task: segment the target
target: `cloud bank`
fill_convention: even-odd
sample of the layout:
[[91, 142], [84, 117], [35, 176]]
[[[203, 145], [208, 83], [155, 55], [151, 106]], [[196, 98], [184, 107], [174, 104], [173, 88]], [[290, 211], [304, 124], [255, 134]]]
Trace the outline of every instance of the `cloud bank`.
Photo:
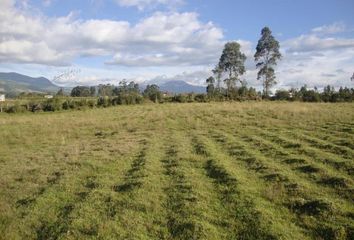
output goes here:
[[10, 0], [4, 0], [0, 6], [3, 11], [0, 12], [0, 62], [31, 63], [59, 66], [69, 65], [76, 58], [94, 56], [113, 56], [106, 64], [130, 66], [151, 66], [200, 65], [209, 64], [217, 55], [223, 44], [223, 31], [211, 22], [203, 23], [198, 18], [198, 14], [191, 12], [182, 13], [172, 12], [155, 12], [151, 16], [141, 19], [137, 24], [133, 25], [126, 21], [115, 21], [107, 19], [100, 20], [96, 19], [86, 20], [75, 19], [73, 12], [65, 17], [51, 18], [44, 16], [34, 16], [15, 7], [15, 2]]

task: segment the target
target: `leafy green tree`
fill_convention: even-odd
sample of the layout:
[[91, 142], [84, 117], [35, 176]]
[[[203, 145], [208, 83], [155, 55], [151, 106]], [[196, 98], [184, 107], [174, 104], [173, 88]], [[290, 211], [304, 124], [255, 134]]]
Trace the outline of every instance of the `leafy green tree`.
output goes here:
[[311, 90], [307, 89], [307, 85], [305, 85], [301, 87], [298, 93], [298, 99], [304, 102], [319, 102], [321, 101], [321, 97], [317, 90]]
[[321, 97], [324, 102], [331, 102], [335, 91], [334, 88], [329, 85], [325, 87], [321, 95], [322, 95]]
[[264, 27], [261, 32], [261, 37], [258, 42], [256, 49], [255, 57], [256, 65], [259, 70], [257, 78], [258, 80], [263, 79], [263, 93], [264, 97], [268, 97], [270, 93], [270, 88], [276, 84], [276, 79], [274, 67], [277, 63], [277, 61], [281, 59], [281, 54], [279, 50], [280, 46], [278, 41], [274, 37], [271, 31], [268, 27]]
[[353, 100], [352, 97], [350, 89], [346, 87], [345, 88], [341, 87], [340, 88], [338, 92], [340, 101], [343, 102], [349, 102]]
[[128, 91], [132, 93], [137, 93], [138, 95], [140, 91], [138, 83], [136, 83], [133, 81], [131, 81], [128, 85]]
[[113, 95], [114, 86], [110, 84], [100, 84], [98, 87], [98, 95], [101, 96], [109, 96], [109, 97]]
[[151, 85], [147, 85], [146, 89], [144, 90], [143, 95], [156, 103], [160, 101], [162, 99], [162, 95], [158, 85], [153, 84]]
[[90, 88], [86, 86], [76, 86], [78, 87], [74, 87], [71, 92], [71, 96], [74, 97], [89, 97], [91, 93], [90, 92]]
[[207, 86], [206, 91], [207, 89], [207, 95], [210, 97], [214, 97], [215, 92], [215, 88], [214, 83], [215, 85], [215, 81], [214, 77], [210, 76], [212, 77], [210, 77], [207, 79], [206, 80]]
[[246, 70], [244, 64], [244, 63], [246, 59], [246, 55], [241, 52], [240, 49], [241, 47], [239, 43], [235, 42], [229, 42], [225, 44], [222, 54], [219, 61], [218, 68], [223, 71], [221, 72], [225, 72], [228, 74], [228, 78], [224, 80], [226, 84], [227, 90], [227, 96], [229, 97], [231, 91], [236, 88], [237, 81], [241, 81], [240, 78], [245, 72]]
[[275, 99], [278, 100], [290, 100], [291, 96], [290, 98], [290, 92], [287, 90], [279, 89], [281, 90], [277, 90], [275, 94]]
[[139, 86], [138, 84], [132, 81], [128, 84], [126, 80], [122, 80], [121, 82], [120, 80], [119, 86], [114, 88], [113, 91], [113, 95], [117, 97], [113, 99], [113, 103], [114, 105], [119, 104], [134, 104], [139, 103], [142, 101], [142, 97], [140, 93]]

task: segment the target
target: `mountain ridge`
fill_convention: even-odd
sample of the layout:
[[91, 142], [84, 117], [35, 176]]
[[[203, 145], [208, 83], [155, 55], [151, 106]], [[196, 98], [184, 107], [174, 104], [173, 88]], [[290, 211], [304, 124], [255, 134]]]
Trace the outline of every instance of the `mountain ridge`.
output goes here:
[[44, 77], [32, 77], [14, 72], [0, 72], [0, 89], [4, 92], [10, 93], [29, 92], [53, 92], [57, 91], [60, 87], [51, 82], [50, 80]]
[[[0, 92], [11, 93], [17, 94], [23, 92], [39, 92], [44, 93], [48, 92], [53, 93], [59, 90], [61, 87], [56, 85], [48, 79], [44, 77], [32, 77], [14, 72], [0, 72]], [[170, 81], [162, 82], [159, 83], [151, 81], [145, 83], [139, 84], [142, 92], [148, 84], [155, 84], [159, 86], [161, 91], [175, 94], [186, 93], [205, 93], [205, 87], [190, 84], [185, 81], [181, 80], [174, 80]], [[66, 91], [71, 91], [71, 88], [65, 87]]]

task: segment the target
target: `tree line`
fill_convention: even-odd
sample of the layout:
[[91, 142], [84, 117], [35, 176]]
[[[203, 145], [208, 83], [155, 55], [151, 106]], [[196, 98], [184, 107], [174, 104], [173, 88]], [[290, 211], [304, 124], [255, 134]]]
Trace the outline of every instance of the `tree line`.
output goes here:
[[277, 90], [275, 94], [271, 99], [274, 100], [298, 101], [309, 102], [350, 102], [354, 101], [354, 88], [340, 87], [338, 91], [329, 85], [324, 88], [321, 93], [317, 88], [312, 89], [308, 89], [306, 85], [298, 89], [293, 88], [289, 90]]
[[[239, 43], [235, 42], [230, 42], [226, 43], [223, 50], [218, 63], [212, 71], [213, 75], [206, 79], [206, 91], [209, 99], [216, 100], [251, 100], [260, 98], [274, 100], [304, 101], [307, 102], [334, 102], [353, 101], [353, 89], [345, 88], [342, 87], [336, 92], [332, 86], [326, 86], [321, 94], [316, 88], [310, 91], [306, 85], [298, 89], [293, 88], [289, 90], [279, 90], [271, 97], [271, 93], [270, 89], [277, 84], [275, 72], [275, 68], [278, 62], [282, 57], [279, 43], [272, 34], [272, 32], [268, 27], [264, 27], [261, 31], [261, 36], [257, 44], [254, 56], [255, 65], [258, 70], [257, 79], [262, 81], [263, 88], [263, 92], [258, 92], [252, 87], [248, 88], [246, 80], [242, 80], [242, 76], [246, 73], [245, 62], [247, 58], [245, 54], [241, 52], [241, 47]], [[354, 73], [350, 80], [354, 81]]]
[[[198, 102], [225, 101], [226, 97], [219, 99], [211, 98], [206, 94], [196, 94], [192, 93], [184, 94], [166, 95], [160, 91], [158, 85], [149, 85], [142, 93], [130, 88], [126, 89], [120, 89], [110, 96], [78, 96], [72, 97], [60, 95], [61, 90], [53, 99], [33, 98], [33, 94], [29, 94], [28, 98], [22, 95], [23, 98], [10, 102], [0, 103], [0, 112], [14, 113], [29, 112], [49, 112], [67, 110], [80, 110], [90, 108], [104, 108], [119, 105], [139, 104], [148, 102], [161, 103], [175, 102], [176, 103]], [[316, 89], [308, 89], [305, 85], [299, 89], [282, 90], [278, 90], [273, 97], [270, 97], [269, 100], [293, 101], [314, 102], [350, 102], [354, 101], [354, 88], [340, 88], [337, 92], [333, 87], [327, 86], [321, 93]], [[262, 92], [258, 92], [253, 87], [242, 86], [232, 93], [237, 95], [236, 99], [240, 101], [257, 100], [262, 100]], [[80, 88], [75, 89], [75, 92], [79, 89], [90, 89], [90, 87]], [[89, 93], [85, 90], [86, 94]]]

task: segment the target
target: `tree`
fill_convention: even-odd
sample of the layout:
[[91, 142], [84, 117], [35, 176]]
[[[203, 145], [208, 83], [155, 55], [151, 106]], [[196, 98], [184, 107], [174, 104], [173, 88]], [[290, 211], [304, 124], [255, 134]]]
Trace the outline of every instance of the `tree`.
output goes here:
[[71, 92], [71, 96], [74, 97], [89, 97], [90, 95], [90, 88], [86, 86], [76, 86], [78, 87], [74, 87]]
[[95, 86], [91, 86], [90, 89], [90, 96], [94, 97], [96, 94], [96, 87]]
[[144, 90], [143, 95], [156, 103], [161, 100], [162, 96], [161, 92], [160, 91], [159, 86], [153, 84], [151, 85], [147, 85], [146, 89]]
[[214, 85], [215, 81], [214, 77], [210, 76], [212, 77], [210, 77], [206, 80], [207, 86], [207, 93], [209, 97], [213, 97], [215, 92], [215, 87]]
[[261, 32], [261, 37], [258, 42], [256, 49], [255, 57], [256, 65], [259, 70], [257, 78], [258, 80], [263, 79], [263, 93], [264, 97], [268, 97], [270, 93], [270, 88], [276, 84], [274, 66], [277, 65], [277, 61], [281, 59], [281, 54], [279, 50], [279, 42], [272, 36], [272, 32], [268, 27], [264, 27]]
[[139, 91], [140, 93], [139, 84], [134, 82], [135, 81], [131, 81], [128, 85], [128, 91], [133, 93], [137, 93], [138, 95]]
[[352, 97], [351, 93], [349, 88], [345, 87], [346, 88], [340, 87], [339, 91], [338, 92], [340, 101], [345, 102], [349, 102], [353, 100]]
[[113, 95], [114, 86], [110, 84], [101, 84], [99, 85], [98, 86], [98, 95], [101, 96], [109, 96], [109, 97]]
[[354, 72], [351, 78], [351, 81], [354, 81]]
[[334, 87], [332, 87], [329, 85], [325, 87], [324, 88], [324, 89], [322, 93], [322, 97], [321, 95], [323, 101], [326, 102], [331, 102], [335, 91]]
[[277, 100], [290, 100], [291, 96], [289, 91], [287, 90], [279, 89], [281, 90], [278, 90], [276, 91], [274, 99], [275, 98]]
[[246, 55], [241, 52], [240, 49], [240, 44], [236, 42], [230, 42], [225, 44], [222, 54], [219, 61], [218, 68], [223, 72], [224, 72], [228, 73], [228, 78], [224, 80], [226, 84], [227, 88], [227, 96], [229, 96], [231, 90], [235, 89], [237, 81], [240, 81], [240, 76], [241, 76], [245, 73], [246, 69], [245, 68], [244, 63], [246, 59]]
[[112, 92], [115, 97], [116, 95], [116, 98], [114, 98], [114, 104], [134, 104], [139, 103], [142, 101], [142, 97], [140, 93], [139, 86], [138, 84], [132, 81], [128, 84], [126, 80], [123, 80], [119, 82], [119, 86], [115, 87]]

